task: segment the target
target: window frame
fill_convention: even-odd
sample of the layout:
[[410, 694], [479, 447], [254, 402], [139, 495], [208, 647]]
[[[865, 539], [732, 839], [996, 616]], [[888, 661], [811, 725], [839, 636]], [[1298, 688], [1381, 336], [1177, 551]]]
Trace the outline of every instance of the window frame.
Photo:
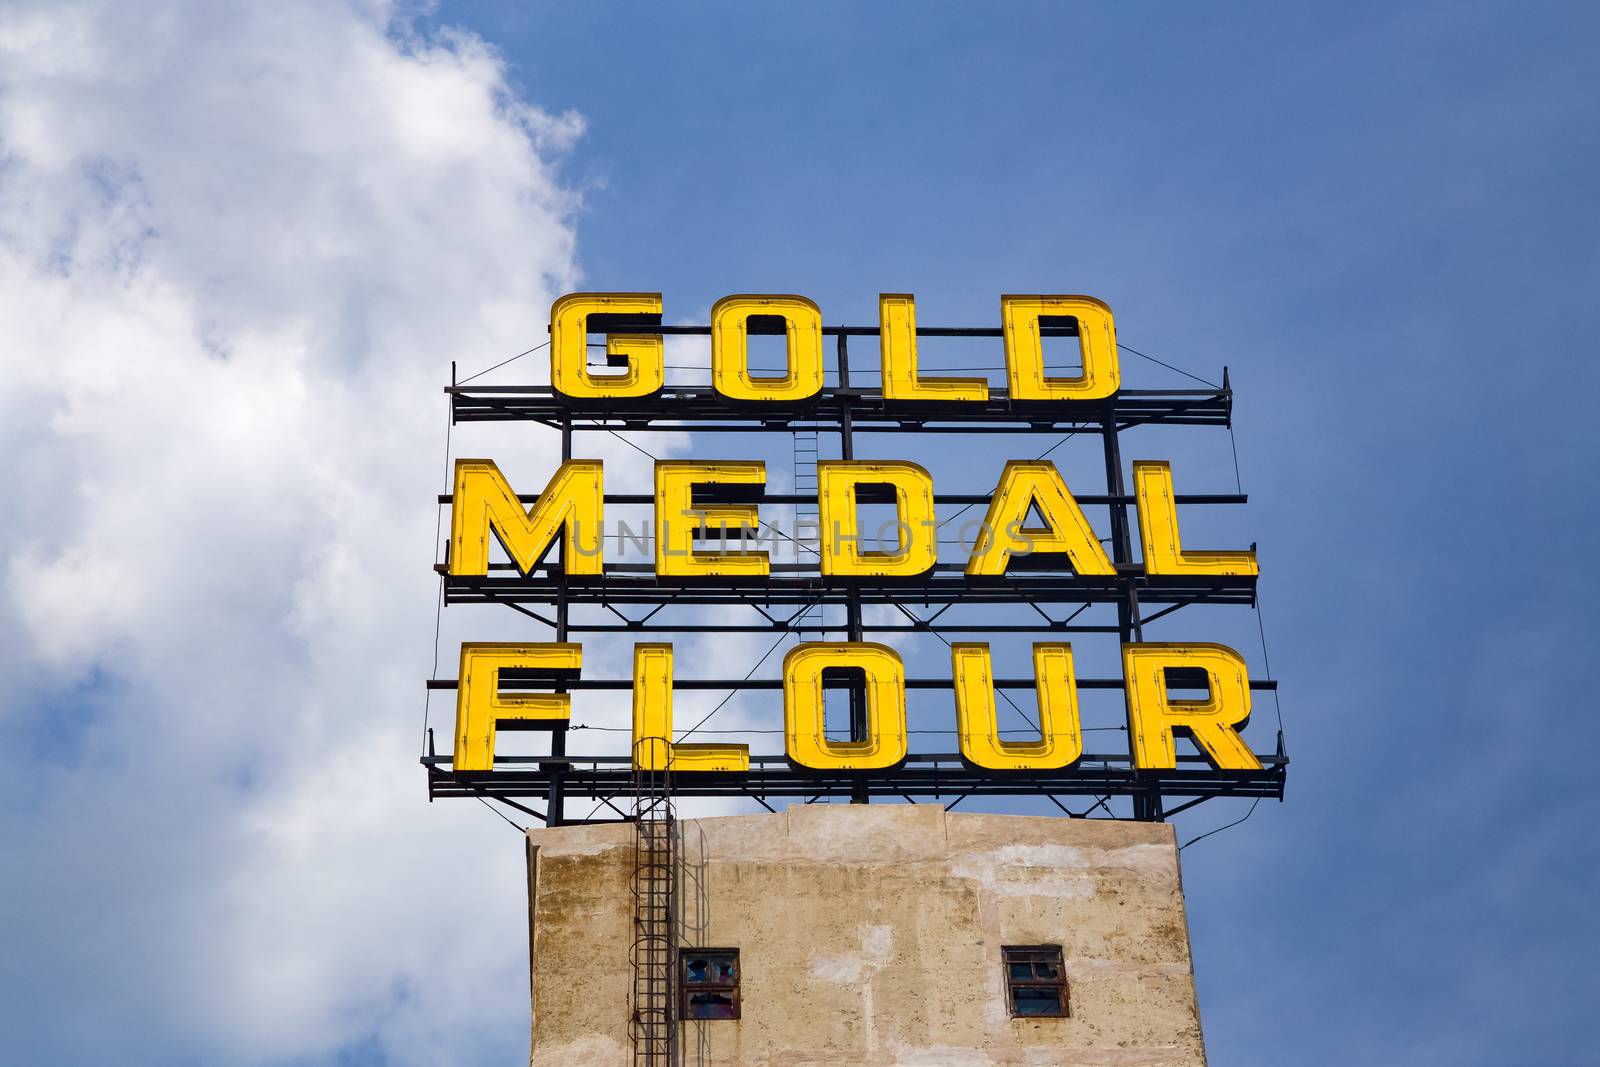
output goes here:
[[[1060, 945], [1041, 944], [1037, 945], [1002, 945], [1002, 965], [1005, 975], [1008, 1016], [1015, 1019], [1071, 1018], [1069, 985], [1065, 973], [1062, 949]], [[1046, 989], [1056, 992], [1060, 1010], [1040, 1013], [1022, 1013], [1017, 1010], [1015, 992], [1019, 989]], [[1014, 978], [1012, 971], [1014, 965], [1029, 964], [1031, 977], [1024, 979]], [[1041, 978], [1035, 969], [1041, 963], [1054, 966], [1056, 978]], [[1037, 959], [1038, 954], [1051, 954], [1049, 959]], [[1014, 958], [1013, 954], [1022, 955], [1021, 959]]]
[[[735, 947], [680, 948], [678, 952], [678, 974], [679, 986], [678, 1007], [680, 1020], [687, 1022], [714, 1022], [739, 1020], [742, 1016], [742, 962], [739, 949]], [[688, 975], [688, 961], [694, 958], [719, 956], [733, 958], [733, 978], [731, 982], [713, 981], [691, 982]], [[691, 1015], [689, 1009], [689, 999], [692, 992], [716, 992], [729, 994], [732, 1005], [732, 1014], [724, 1018], [704, 1018]]]

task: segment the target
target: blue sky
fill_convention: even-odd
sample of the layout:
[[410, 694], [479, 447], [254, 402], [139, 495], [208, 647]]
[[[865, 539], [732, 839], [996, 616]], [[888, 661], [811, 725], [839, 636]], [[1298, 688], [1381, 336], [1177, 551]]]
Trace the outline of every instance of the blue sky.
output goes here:
[[1585, 597], [1598, 578], [1590, 545], [1597, 433], [1585, 401], [1595, 384], [1596, 214], [1588, 199], [1597, 146], [1595, 13], [1579, 5], [1001, 5], [983, 13], [951, 4], [642, 7], [445, 4], [440, 22], [464, 22], [506, 51], [514, 78], [545, 106], [578, 108], [590, 125], [567, 169], [585, 185], [580, 254], [590, 287], [658, 289], [687, 318], [726, 291], [797, 291], [818, 299], [830, 321], [873, 322], [878, 291], [915, 291], [923, 322], [992, 323], [1001, 291], [1094, 292], [1117, 308], [1121, 340], [1204, 375], [1229, 364], [1237, 392], [1240, 465], [1252, 502], [1240, 532], [1261, 543], [1263, 604], [1295, 762], [1287, 802], [1184, 853], [1206, 1037], [1215, 1063], [1577, 1063], [1587, 1061], [1597, 926], [1587, 899], [1598, 872], [1579, 673], [1596, 630]]
[[[923, 324], [994, 324], [1001, 292], [1085, 292], [1113, 305], [1121, 341], [1206, 377], [1231, 368], [1245, 508], [1198, 521], [1217, 544], [1259, 542], [1266, 623], [1293, 762], [1287, 799], [1182, 853], [1202, 1010], [1213, 1064], [1577, 1064], [1590, 1062], [1599, 849], [1585, 709], [1593, 623], [1597, 287], [1600, 15], [1586, 5], [551, 4], [442, 2], [414, 20], [384, 0], [244, 4], [16, 0], [0, 7], [0, 432], [5, 442], [0, 664], [14, 683], [0, 699], [0, 841], [14, 864], [0, 886], [0, 1021], [20, 1063], [390, 1064], [519, 1062], [527, 1050], [521, 845], [478, 805], [425, 804], [414, 755], [435, 590], [424, 560], [441, 473], [439, 392], [452, 357], [468, 372], [542, 340], [550, 298], [572, 288], [663, 291], [670, 318], [702, 322], [712, 300], [733, 292], [802, 292], [831, 322], [873, 323], [878, 292], [915, 292]], [[1136, 458], [1175, 458], [1180, 491], [1232, 490], [1226, 439], [1155, 434]], [[461, 436], [531, 483], [550, 457], [523, 437]], [[1251, 638], [1254, 619], [1200, 616], [1163, 639]], [[1244, 812], [1209, 804], [1180, 820], [1184, 841]], [[449, 612], [446, 639], [497, 637], [486, 617]], [[920, 456], [942, 479], [968, 477], [948, 450]], [[1179, 384], [1149, 364], [1128, 362], [1140, 384]]]

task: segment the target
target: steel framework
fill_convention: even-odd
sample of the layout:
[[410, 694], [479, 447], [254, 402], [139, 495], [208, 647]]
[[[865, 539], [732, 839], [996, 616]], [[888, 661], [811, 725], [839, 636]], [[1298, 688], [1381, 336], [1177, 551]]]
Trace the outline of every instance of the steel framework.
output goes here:
[[[1040, 635], [1041, 639], [1072, 633], [1116, 634], [1122, 642], [1141, 641], [1143, 625], [1195, 604], [1255, 605], [1256, 579], [1147, 577], [1134, 559], [1120, 436], [1144, 424], [1231, 427], [1233, 394], [1225, 374], [1220, 388], [1167, 390], [1123, 389], [1105, 402], [1043, 405], [1011, 401], [1004, 388], [991, 388], [987, 403], [895, 403], [877, 388], [852, 385], [848, 339], [878, 335], [877, 326], [823, 328], [834, 341], [833, 382], [803, 404], [739, 406], [703, 386], [669, 386], [651, 397], [582, 402], [543, 386], [453, 384], [446, 389], [454, 422], [519, 421], [559, 430], [563, 460], [572, 458], [575, 433], [682, 432], [786, 433], [800, 435], [809, 451], [816, 435], [836, 434], [840, 458], [854, 459], [858, 433], [1099, 436], [1103, 448], [1104, 493], [1074, 495], [1079, 504], [1107, 509], [1115, 576], [1087, 577], [1067, 573], [1049, 558], [1034, 559], [1001, 578], [970, 577], [948, 563], [912, 580], [824, 580], [813, 565], [774, 563], [769, 579], [662, 579], [647, 565], [610, 563], [598, 577], [568, 575], [556, 548], [526, 574], [499, 563], [484, 577], [450, 576], [446, 562], [437, 562], [445, 604], [501, 603], [547, 626], [557, 642], [579, 633], [737, 633], [833, 635], [856, 641], [888, 633]], [[1133, 818], [1155, 821], [1216, 796], [1282, 798], [1288, 761], [1281, 730], [1260, 771], [1216, 771], [1201, 755], [1182, 756], [1175, 771], [1136, 769], [1126, 753], [1089, 754], [1065, 771], [1020, 776], [974, 769], [952, 753], [914, 753], [894, 771], [832, 775], [790, 764], [783, 756], [752, 756], [749, 775], [697, 774], [674, 782], [677, 796], [744, 797], [762, 803], [781, 798], [869, 800], [870, 796], [958, 803], [972, 796], [1042, 795], [1073, 816], [1104, 810], [1109, 797], [1131, 797]], [[431, 797], [472, 796], [508, 801], [556, 826], [567, 820], [564, 802], [575, 797], [607, 804], [634, 786], [629, 756], [568, 755], [566, 731], [556, 730], [548, 756], [500, 756], [492, 773], [452, 773], [448, 755], [426, 754]], [[674, 688], [737, 691], [779, 688], [777, 679], [678, 679]], [[999, 339], [1001, 329], [918, 327], [918, 337]], [[1240, 494], [1178, 494], [1178, 505], [1244, 504]], [[632, 680], [583, 678], [568, 683], [566, 689], [628, 689]], [[983, 506], [987, 494], [937, 494], [936, 505]], [[651, 326], [651, 333], [706, 336], [707, 326]], [[804, 507], [814, 496], [771, 493], [754, 499]], [[973, 608], [1019, 605], [1001, 621], [973, 617]], [[889, 623], [865, 617], [863, 607], [893, 605], [900, 613]], [[653, 498], [644, 494], [606, 494], [607, 504], [648, 505]], [[863, 736], [866, 716], [852, 689], [851, 734]], [[908, 679], [908, 689], [950, 689], [949, 679]], [[1120, 689], [1121, 679], [1079, 679], [1079, 689]], [[706, 605], [741, 610], [743, 617], [703, 617]], [[1093, 798], [1086, 812], [1071, 811], [1057, 797]], [[1030, 679], [996, 679], [997, 689], [1033, 687]], [[536, 795], [547, 799], [543, 814], [519, 804]], [[1046, 336], [1073, 336], [1072, 327], [1047, 327]], [[432, 688], [454, 689], [454, 679], [432, 679]], [[1275, 681], [1255, 680], [1252, 689], [1275, 690]]]

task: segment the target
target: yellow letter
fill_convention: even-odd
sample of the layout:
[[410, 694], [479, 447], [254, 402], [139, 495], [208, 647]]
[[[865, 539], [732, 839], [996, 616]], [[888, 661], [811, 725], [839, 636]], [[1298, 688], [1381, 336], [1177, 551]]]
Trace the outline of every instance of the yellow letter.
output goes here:
[[[1112, 309], [1099, 300], [1083, 296], [1004, 295], [1000, 301], [1011, 399], [1024, 401], [1093, 400], [1111, 396], [1121, 385]], [[1079, 377], [1055, 378], [1046, 377], [1040, 318], [1069, 318], [1077, 321], [1083, 370]]]
[[989, 395], [987, 379], [981, 378], [920, 378], [918, 373], [914, 297], [908, 294], [880, 294], [880, 343], [882, 366], [883, 397], [888, 400], [986, 401]]
[[[817, 395], [823, 384], [821, 313], [816, 304], [804, 297], [779, 295], [736, 295], [723, 298], [714, 304], [711, 315], [712, 349], [712, 381], [717, 392], [730, 399], [752, 401], [798, 401]], [[753, 317], [782, 317], [787, 338], [787, 370], [783, 377], [751, 375], [748, 365], [749, 320]]]
[[951, 646], [960, 752], [965, 760], [981, 768], [1002, 771], [1045, 771], [1066, 768], [1082, 756], [1082, 740], [1073, 661], [1070, 643], [1034, 643], [1033, 655], [1041, 734], [1040, 741], [1006, 742], [999, 738], [990, 651], [987, 643], [956, 643]]
[[656, 506], [656, 574], [663, 576], [763, 576], [769, 574], [769, 560], [766, 551], [695, 551], [696, 534], [702, 530], [720, 529], [724, 543], [731, 529], [742, 543], [745, 531], [759, 528], [757, 506], [753, 504], [699, 505], [692, 500], [696, 484], [737, 484], [764, 485], [765, 473], [763, 461], [707, 463], [691, 461], [658, 461], [655, 466]]
[[[985, 518], [979, 537], [965, 570], [968, 575], [1004, 575], [1012, 553], [1065, 553], [1077, 575], [1112, 575], [1116, 572], [1090, 525], [1052, 462], [1035, 460], [1007, 462]], [[1048, 525], [1042, 529], [1025, 528], [1021, 524], [1035, 506]]]
[[[798, 645], [786, 655], [783, 667], [788, 758], [802, 766], [822, 770], [876, 770], [894, 766], [903, 761], [908, 751], [905, 711], [904, 666], [897, 652], [877, 643], [834, 643], [810, 642]], [[834, 742], [825, 737], [823, 671], [853, 668], [864, 672], [867, 737], [862, 741]]]
[[661, 389], [664, 381], [664, 344], [660, 334], [607, 332], [607, 361], [609, 365], [627, 364], [627, 374], [592, 376], [588, 366], [588, 339], [591, 316], [603, 318], [605, 324], [633, 328], [659, 324], [662, 311], [662, 299], [660, 293], [574, 293], [555, 300], [551, 310], [551, 382], [557, 392], [576, 398], [614, 398], [647, 396]]
[[581, 645], [561, 643], [465, 643], [461, 646], [453, 771], [491, 771], [493, 767], [497, 722], [518, 723], [524, 729], [564, 727], [570, 716], [570, 696], [558, 693], [526, 693], [502, 694], [499, 690], [499, 672], [509, 669], [576, 673], [581, 665]]
[[[826, 575], [897, 576], [921, 574], [934, 566], [938, 553], [934, 535], [935, 517], [932, 477], [918, 464], [901, 461], [824, 461], [817, 464], [819, 491], [819, 513], [822, 530], [821, 572]], [[896, 550], [862, 552], [856, 487], [863, 485], [887, 485], [893, 488], [896, 504]]]
[[[1219, 770], [1258, 770], [1262, 765], [1238, 733], [1248, 722], [1251, 704], [1245, 661], [1234, 651], [1218, 644], [1126, 644], [1122, 645], [1129, 721], [1135, 766], [1142, 769], [1172, 769], [1177, 767], [1173, 732], [1185, 729]], [[1174, 700], [1168, 695], [1168, 669], [1203, 670], [1210, 695], [1200, 700]]]
[[1164, 461], [1135, 461], [1133, 469], [1145, 572], [1149, 575], [1258, 575], [1258, 566], [1254, 552], [1246, 550], [1216, 551], [1186, 551], [1181, 547], [1170, 463]]
[[749, 768], [748, 746], [741, 744], [676, 744], [671, 741], [673, 713], [672, 706], [673, 646], [669, 644], [635, 644], [634, 649], [633, 733], [633, 767], [640, 770], [683, 772], [747, 772]]
[[455, 464], [455, 481], [451, 520], [452, 534], [449, 573], [453, 575], [482, 576], [488, 574], [489, 532], [493, 531], [519, 571], [527, 575], [545, 553], [559, 529], [564, 534], [562, 565], [568, 575], [597, 575], [602, 573], [603, 529], [602, 462], [597, 460], [565, 461], [532, 507], [526, 511], [494, 462], [486, 459], [458, 459]]

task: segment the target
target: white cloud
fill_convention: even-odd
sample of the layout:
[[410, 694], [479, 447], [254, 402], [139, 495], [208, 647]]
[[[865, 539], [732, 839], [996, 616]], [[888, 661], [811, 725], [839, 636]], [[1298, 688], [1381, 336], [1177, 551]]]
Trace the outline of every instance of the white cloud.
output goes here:
[[[443, 384], [451, 358], [472, 370], [542, 340], [550, 298], [575, 284], [574, 195], [554, 169], [582, 125], [519, 101], [496, 54], [472, 35], [418, 36], [384, 2], [132, 3], [9, 3], [0, 14], [0, 429], [8, 461], [0, 471], [0, 666], [10, 681], [0, 704], [8, 740], [0, 761], [0, 822], [8, 871], [0, 911], [9, 938], [0, 969], [8, 1045], [25, 1062], [272, 1062], [331, 1059], [342, 1049], [378, 1052], [394, 1063], [497, 1062], [525, 1054], [526, 986], [520, 840], [476, 804], [426, 804], [416, 749], [432, 639], [431, 498], [442, 487]], [[524, 427], [471, 440], [510, 469], [549, 473], [548, 435]], [[509, 371], [543, 375], [536, 356]]]

